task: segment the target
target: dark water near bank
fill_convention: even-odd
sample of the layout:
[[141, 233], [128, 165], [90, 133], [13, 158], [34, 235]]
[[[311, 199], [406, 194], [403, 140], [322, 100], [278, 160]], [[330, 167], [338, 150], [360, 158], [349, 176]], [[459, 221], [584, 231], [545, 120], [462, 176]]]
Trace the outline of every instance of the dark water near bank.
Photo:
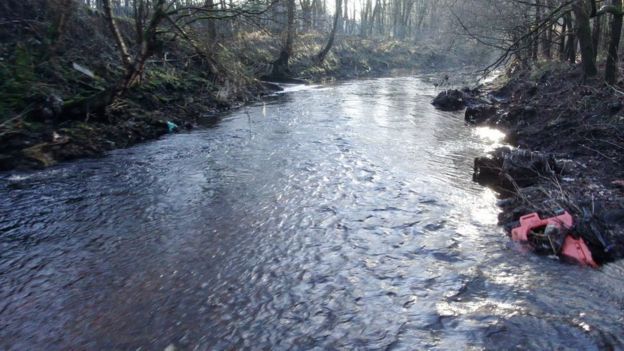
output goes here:
[[624, 264], [618, 263], [593, 271], [517, 252], [497, 226], [494, 193], [470, 182], [472, 159], [492, 146], [488, 131], [464, 127], [462, 115], [435, 111], [429, 103], [435, 91], [417, 79], [395, 78], [363, 81], [290, 92], [227, 116], [213, 128], [175, 136], [113, 153], [104, 159], [80, 161], [36, 173], [0, 175], [0, 349], [31, 350], [78, 349], [161, 350], [170, 345], [182, 350], [267, 349], [457, 350], [462, 349], [624, 349]]

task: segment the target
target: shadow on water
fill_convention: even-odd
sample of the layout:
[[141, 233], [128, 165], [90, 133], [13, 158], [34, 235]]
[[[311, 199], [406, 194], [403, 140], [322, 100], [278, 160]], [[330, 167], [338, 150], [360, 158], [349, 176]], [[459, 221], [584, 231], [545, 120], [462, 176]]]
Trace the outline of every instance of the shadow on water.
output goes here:
[[171, 344], [180, 349], [442, 349], [622, 349], [624, 268], [620, 262], [594, 271], [516, 252], [496, 225], [495, 194], [471, 182], [472, 158], [497, 145], [496, 132], [466, 128], [461, 115], [436, 111], [429, 103], [435, 91], [415, 77], [367, 80], [291, 91], [216, 119], [212, 128], [176, 135], [128, 149], [114, 151], [107, 158], [81, 161], [33, 173], [3, 174], [0, 179], [0, 349], [163, 349]]

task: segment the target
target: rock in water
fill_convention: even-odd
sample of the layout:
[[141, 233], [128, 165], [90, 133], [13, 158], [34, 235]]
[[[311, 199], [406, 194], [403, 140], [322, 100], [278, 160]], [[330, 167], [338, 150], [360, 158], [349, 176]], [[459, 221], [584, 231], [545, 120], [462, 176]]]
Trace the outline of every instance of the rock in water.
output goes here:
[[448, 90], [442, 92], [433, 100], [432, 104], [437, 108], [444, 111], [455, 111], [463, 109], [466, 105], [465, 100], [465, 94], [458, 90]]

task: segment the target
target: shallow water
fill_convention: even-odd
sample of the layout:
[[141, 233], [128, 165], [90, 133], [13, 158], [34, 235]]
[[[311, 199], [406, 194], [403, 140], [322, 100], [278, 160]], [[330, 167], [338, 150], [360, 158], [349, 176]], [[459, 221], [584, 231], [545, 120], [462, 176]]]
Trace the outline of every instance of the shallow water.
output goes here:
[[102, 159], [84, 160], [33, 173], [7, 173], [0, 176], [0, 349], [92, 349], [157, 350], [172, 345], [181, 350], [274, 349], [456, 350], [461, 349], [624, 349], [624, 264], [616, 263], [595, 271], [516, 251], [496, 224], [495, 194], [471, 182], [472, 159], [493, 147], [499, 136], [488, 129], [466, 128], [461, 114], [435, 111], [429, 103], [436, 91], [416, 77], [358, 81], [330, 86], [294, 89], [223, 117], [213, 128], [175, 135], [129, 149], [119, 150]]

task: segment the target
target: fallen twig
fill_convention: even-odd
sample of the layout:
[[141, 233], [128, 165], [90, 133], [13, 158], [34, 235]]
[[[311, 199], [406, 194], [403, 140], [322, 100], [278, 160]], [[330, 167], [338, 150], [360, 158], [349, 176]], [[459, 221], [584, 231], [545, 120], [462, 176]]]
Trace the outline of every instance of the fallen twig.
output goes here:
[[23, 19], [19, 19], [17, 20], [12, 20], [0, 22], [0, 25], [8, 25], [18, 23], [40, 23], [42, 22], [35, 20]]
[[624, 92], [620, 90], [617, 89], [617, 88], [610, 84], [606, 83], [605, 84], [615, 92], [621, 95], [624, 95]]
[[590, 139], [586, 138], [586, 140], [590, 141], [594, 141], [601, 142], [608, 144], [620, 149], [624, 149], [624, 146], [616, 144], [616, 143], [611, 142], [607, 140], [601, 139]]
[[15, 116], [1, 123], [0, 124], [0, 128], [3, 127], [9, 123], [23, 117], [27, 114], [32, 111], [32, 107], [33, 105], [32, 104], [28, 106], [22, 112]]
[[618, 163], [617, 161], [610, 157], [599, 151], [582, 144], [580, 146], [596, 153], [611, 161], [611, 162]]

